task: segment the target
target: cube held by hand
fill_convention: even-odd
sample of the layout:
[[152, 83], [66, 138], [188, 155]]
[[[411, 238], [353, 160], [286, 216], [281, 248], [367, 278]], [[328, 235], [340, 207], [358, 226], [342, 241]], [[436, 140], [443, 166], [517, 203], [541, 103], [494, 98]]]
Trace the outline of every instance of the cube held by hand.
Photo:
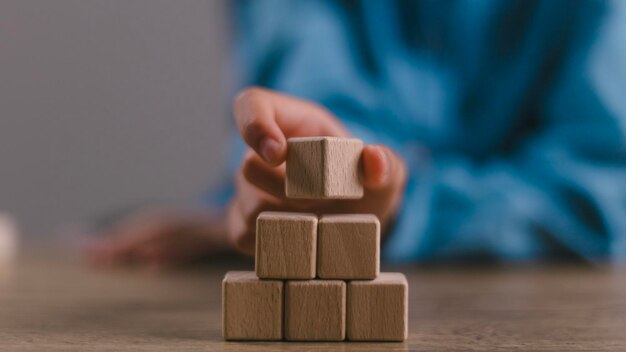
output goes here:
[[313, 199], [358, 199], [363, 197], [363, 187], [359, 177], [360, 160], [363, 144], [361, 140], [350, 138], [326, 137], [304, 137], [300, 138], [289, 138], [288, 143], [286, 170], [286, 196], [290, 198]]

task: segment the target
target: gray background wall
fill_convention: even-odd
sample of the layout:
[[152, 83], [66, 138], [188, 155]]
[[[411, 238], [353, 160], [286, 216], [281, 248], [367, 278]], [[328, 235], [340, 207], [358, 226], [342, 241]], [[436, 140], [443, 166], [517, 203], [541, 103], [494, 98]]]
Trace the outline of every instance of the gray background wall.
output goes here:
[[227, 143], [230, 80], [227, 62], [230, 55], [225, 4], [219, 1], [172, 0], [0, 0], [0, 211], [8, 211], [16, 215], [25, 233], [32, 236], [50, 233], [61, 224], [90, 219], [119, 207], [145, 200], [166, 200], [181, 203], [196, 196], [221, 175]]

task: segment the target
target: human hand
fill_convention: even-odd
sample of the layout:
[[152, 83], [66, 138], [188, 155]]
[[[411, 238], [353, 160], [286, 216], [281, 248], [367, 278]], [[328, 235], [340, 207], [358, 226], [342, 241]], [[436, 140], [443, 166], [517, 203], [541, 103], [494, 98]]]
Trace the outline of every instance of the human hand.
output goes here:
[[241, 136], [249, 147], [235, 176], [236, 193], [229, 205], [227, 226], [230, 241], [242, 252], [250, 255], [254, 255], [256, 218], [260, 212], [269, 210], [320, 213], [371, 213], [378, 216], [384, 234], [394, 217], [400, 203], [407, 176], [404, 160], [385, 145], [365, 145], [361, 157], [362, 164], [361, 177], [364, 187], [364, 198], [356, 200], [296, 200], [285, 198], [285, 163], [287, 152], [287, 139], [292, 137], [323, 136], [349, 137], [349, 133], [341, 123], [333, 114], [317, 104], [261, 88], [251, 88], [242, 92], [234, 102], [235, 117]]
[[104, 267], [126, 265], [134, 265], [148, 268], [152, 270], [158, 270], [191, 262], [207, 255], [226, 251], [231, 248], [227, 240], [225, 222], [220, 214], [197, 210], [147, 209], [133, 214], [107, 229], [85, 247], [85, 256], [89, 263], [98, 267]]

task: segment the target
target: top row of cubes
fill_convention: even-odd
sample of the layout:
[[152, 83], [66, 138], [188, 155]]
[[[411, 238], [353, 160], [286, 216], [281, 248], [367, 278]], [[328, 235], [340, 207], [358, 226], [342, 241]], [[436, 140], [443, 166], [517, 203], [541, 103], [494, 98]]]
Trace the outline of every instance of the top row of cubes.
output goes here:
[[380, 251], [380, 224], [376, 216], [368, 214], [349, 214], [323, 215], [319, 220], [315, 214], [274, 212], [262, 212], [257, 219], [255, 267], [257, 277], [265, 279], [312, 279], [316, 277], [323, 279], [374, 279], [379, 275]]
[[288, 198], [311, 199], [358, 199], [363, 197], [363, 187], [359, 178], [360, 158], [364, 143], [359, 139], [331, 137], [302, 137], [289, 139], [286, 167], [286, 187], [285, 191]]

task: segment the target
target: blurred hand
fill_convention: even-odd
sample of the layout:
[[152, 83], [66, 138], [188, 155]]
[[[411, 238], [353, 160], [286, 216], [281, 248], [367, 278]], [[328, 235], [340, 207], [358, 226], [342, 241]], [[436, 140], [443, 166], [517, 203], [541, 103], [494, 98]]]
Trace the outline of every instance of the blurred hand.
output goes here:
[[152, 209], [136, 213], [102, 233], [95, 241], [86, 247], [85, 254], [88, 261], [95, 266], [137, 265], [156, 270], [187, 263], [217, 252], [222, 252], [231, 248], [227, 239], [225, 222], [220, 214], [189, 210], [176, 210]]
[[228, 213], [228, 230], [230, 241], [242, 252], [250, 255], [254, 255], [256, 218], [260, 212], [267, 210], [322, 213], [371, 213], [378, 216], [384, 234], [397, 211], [406, 181], [406, 168], [403, 160], [385, 145], [366, 145], [361, 155], [362, 163], [361, 178], [365, 188], [364, 198], [357, 200], [317, 200], [287, 199], [285, 195], [285, 163], [287, 152], [287, 138], [307, 136], [326, 136], [349, 137], [349, 134], [339, 120], [324, 108], [313, 103], [260, 88], [250, 88], [240, 94], [234, 103], [235, 117], [241, 135], [250, 148], [242, 160], [241, 167], [235, 176], [236, 186], [236, 193], [229, 206]]

